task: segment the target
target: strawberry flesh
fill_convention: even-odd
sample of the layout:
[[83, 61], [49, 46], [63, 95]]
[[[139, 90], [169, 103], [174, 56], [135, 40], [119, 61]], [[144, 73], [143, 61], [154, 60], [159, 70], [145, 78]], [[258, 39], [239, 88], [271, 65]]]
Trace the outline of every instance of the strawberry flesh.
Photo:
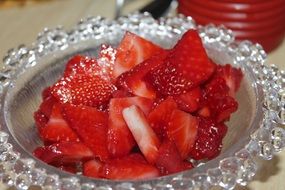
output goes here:
[[100, 173], [103, 178], [119, 180], [140, 179], [147, 179], [159, 176], [159, 172], [157, 168], [154, 166], [149, 164], [142, 158], [137, 156], [137, 155], [134, 156], [131, 154], [127, 156], [126, 157], [113, 159], [109, 161], [104, 165], [103, 166]]
[[100, 160], [94, 159], [89, 161], [88, 161], [84, 163], [83, 168], [83, 175], [90, 177], [94, 177], [96, 178], [100, 177], [100, 169], [102, 168], [103, 164]]
[[148, 162], [152, 164], [154, 163], [158, 155], [158, 148], [160, 144], [160, 142], [158, 138], [153, 130], [148, 123], [143, 111], [133, 104], [132, 106], [128, 107], [123, 110], [123, 115], [125, 122], [126, 120], [127, 125], [131, 132], [134, 137], [135, 140], [138, 145], [140, 150]]
[[134, 67], [136, 65], [151, 57], [152, 55], [156, 54], [161, 51], [162, 51], [162, 48], [147, 40], [135, 34], [130, 32], [126, 32], [124, 36], [117, 49], [116, 59], [115, 60], [114, 71], [113, 73], [115, 78], [119, 77], [118, 76]]
[[149, 114], [152, 103], [152, 101], [146, 98], [140, 97], [130, 97], [128, 98], [115, 98], [111, 99], [109, 106], [109, 115], [107, 141], [108, 149], [110, 153], [113, 157], [121, 157], [127, 155], [135, 145], [135, 141], [123, 117], [122, 111], [127, 107], [132, 106], [130, 105], [135, 105], [141, 108], [145, 114]]
[[177, 109], [172, 112], [172, 113], [170, 117], [170, 120], [166, 130], [169, 139], [173, 140], [176, 146], [177, 147], [182, 158], [183, 159], [187, 158], [187, 157], [195, 142], [197, 136], [198, 128], [198, 119], [195, 117], [183, 111]]
[[79, 163], [79, 162], [92, 159], [94, 155], [90, 149], [84, 144], [79, 142], [60, 142], [62, 143], [57, 143], [49, 146], [41, 147], [36, 148], [33, 153], [36, 157], [45, 162], [48, 163], [59, 165], [71, 163]]
[[107, 138], [108, 116], [105, 112], [99, 111], [95, 108], [87, 106], [76, 106], [68, 104], [64, 104], [63, 107], [63, 113], [64, 117], [67, 121], [70, 126], [78, 135], [80, 139], [85, 145], [89, 147], [96, 157], [97, 157], [101, 160], [105, 160], [109, 158], [109, 153], [107, 149], [107, 144], [106, 146]]

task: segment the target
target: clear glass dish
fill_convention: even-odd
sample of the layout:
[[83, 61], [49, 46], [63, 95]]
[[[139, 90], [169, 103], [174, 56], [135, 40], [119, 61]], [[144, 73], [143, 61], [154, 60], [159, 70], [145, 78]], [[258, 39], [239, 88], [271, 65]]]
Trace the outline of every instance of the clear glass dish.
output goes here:
[[[92, 17], [81, 21], [70, 31], [66, 31], [61, 28], [50, 30], [46, 29], [38, 37], [35, 43], [28, 47], [24, 46], [9, 51], [3, 61], [5, 66], [0, 70], [0, 82], [1, 110], [0, 117], [1, 121], [0, 142], [0, 181], [9, 186], [14, 186], [19, 189], [27, 189], [31, 186], [40, 186], [46, 189], [86, 190], [93, 189], [107, 190], [142, 189], [209, 189], [216, 186], [226, 189], [233, 189], [237, 184], [245, 186], [257, 172], [256, 162], [259, 158], [270, 160], [275, 153], [281, 151], [285, 144], [285, 132], [282, 127], [285, 123], [285, 109], [284, 105], [285, 95], [285, 73], [273, 65], [265, 65], [266, 54], [260, 45], [245, 41], [239, 43], [235, 42], [232, 32], [221, 26], [208, 25], [204, 27], [196, 26], [192, 18], [179, 15], [175, 17], [163, 18], [157, 21], [147, 14], [140, 14], [136, 13], [113, 21], [98, 17]], [[224, 140], [222, 153], [216, 158], [210, 161], [199, 162], [194, 169], [176, 174], [149, 180], [131, 181], [117, 181], [87, 178], [81, 175], [70, 174], [48, 165], [33, 157], [32, 152], [41, 142], [34, 127], [33, 113], [39, 105], [41, 100], [41, 91], [47, 86], [55, 82], [59, 77], [64, 69], [64, 65], [71, 56], [78, 53], [94, 56], [102, 43], [117, 45], [126, 30], [134, 32], [166, 48], [172, 47], [182, 34], [189, 28], [198, 28], [208, 54], [213, 60], [220, 64], [229, 63], [236, 67], [240, 67], [243, 71], [245, 76], [237, 96], [239, 104], [239, 109], [232, 117], [229, 123], [228, 134]]]

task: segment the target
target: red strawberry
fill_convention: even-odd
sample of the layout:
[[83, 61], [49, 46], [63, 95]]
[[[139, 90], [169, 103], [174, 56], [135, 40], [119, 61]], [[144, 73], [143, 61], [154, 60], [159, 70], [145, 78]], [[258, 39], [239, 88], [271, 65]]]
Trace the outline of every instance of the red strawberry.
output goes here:
[[160, 143], [158, 138], [155, 133], [149, 125], [141, 109], [134, 105], [123, 110], [123, 115], [125, 122], [126, 120], [127, 125], [135, 139], [138, 145], [140, 150], [149, 163], [153, 164], [155, 161], [158, 155], [158, 148]]
[[50, 87], [46, 87], [42, 92], [42, 98], [43, 100], [50, 96], [51, 96], [51, 87], [49, 86]]
[[175, 100], [178, 105], [179, 109], [183, 110], [184, 111], [192, 113], [198, 109], [200, 100], [202, 96], [202, 93], [200, 87], [197, 87], [193, 89], [184, 94], [179, 94], [181, 95], [174, 96]]
[[169, 138], [169, 139], [173, 140], [181, 155], [182, 159], [185, 159], [188, 155], [194, 144], [197, 136], [198, 126], [198, 122], [197, 118], [187, 113], [177, 109], [172, 112], [169, 123], [167, 129], [167, 134]]
[[163, 64], [165, 59], [167, 55], [167, 51], [163, 50], [159, 52], [159, 54], [154, 55], [148, 59], [141, 63], [135, 66], [130, 70], [126, 72], [119, 76], [117, 80], [117, 85], [122, 87], [124, 88], [135, 95], [148, 98], [153, 99], [156, 97], [156, 93], [151, 85], [146, 81], [144, 79], [147, 73], [155, 69], [160, 65]]
[[52, 110], [50, 117], [50, 118], [45, 126], [41, 129], [40, 134], [41, 138], [46, 142], [56, 142], [69, 141], [74, 142], [79, 141], [77, 134], [70, 128], [68, 124], [64, 119], [61, 112], [62, 112], [62, 108], [60, 104], [57, 103], [53, 105]]
[[195, 142], [195, 144], [193, 148], [190, 152], [190, 157], [196, 160], [207, 159], [211, 159], [215, 157], [220, 153], [222, 146], [222, 140], [225, 135], [227, 131], [227, 129], [226, 125], [217, 123], [213, 120], [206, 118], [201, 117], [199, 120], [199, 125], [197, 138]]
[[94, 159], [89, 161], [88, 161], [84, 163], [83, 168], [83, 175], [90, 177], [94, 177], [96, 178], [100, 177], [100, 173], [99, 172], [101, 168], [103, 165], [103, 164], [100, 160]]
[[[184, 161], [183, 161], [177, 148], [173, 142], [168, 140], [165, 140], [161, 145], [158, 152], [158, 157], [155, 163], [157, 164], [155, 165], [159, 168], [162, 175], [166, 175], [178, 172], [185, 170], [189, 168], [189, 165], [185, 165]], [[192, 164], [190, 163], [189, 163], [190, 165]]]
[[116, 60], [115, 59], [114, 72], [114, 76], [115, 78], [119, 76], [121, 74], [129, 70], [138, 64], [149, 58], [153, 55], [162, 50], [162, 48], [143, 38], [137, 35], [130, 32], [126, 32], [124, 36], [117, 49]]
[[77, 75], [70, 77], [64, 77], [60, 79], [57, 83], [52, 86], [52, 94], [59, 102], [64, 103], [70, 103], [75, 105], [98, 106], [105, 103], [109, 101], [115, 88], [111, 83], [105, 80], [99, 76], [83, 75]]
[[52, 111], [53, 106], [56, 102], [56, 99], [51, 95], [47, 96], [44, 100], [43, 98], [43, 101], [40, 106], [39, 109], [47, 118], [49, 118]]
[[67, 64], [64, 73], [64, 77], [68, 77], [78, 75], [100, 75], [101, 69], [96, 60], [96, 59], [91, 58], [86, 56], [78, 55], [76, 55], [70, 59]]
[[206, 117], [210, 117], [211, 115], [210, 108], [207, 106], [202, 107], [200, 110], [199, 108], [198, 114], [199, 116]]
[[75, 163], [86, 160], [92, 159], [94, 156], [91, 150], [86, 146], [82, 143], [78, 142], [61, 142], [63, 143], [59, 143], [48, 146], [40, 147], [36, 148], [33, 153], [36, 157], [43, 161], [47, 163], [58, 164], [60, 165], [65, 164]]
[[127, 180], [132, 179], [130, 180], [139, 179], [147, 179], [159, 176], [159, 172], [157, 168], [147, 163], [140, 157], [136, 155], [134, 157], [132, 154], [125, 157], [121, 158], [114, 159], [109, 161], [101, 168], [101, 173], [100, 171], [101, 176], [108, 179], [123, 180]]
[[122, 113], [123, 109], [132, 105], [135, 105], [141, 108], [145, 114], [149, 113], [152, 105], [152, 101], [148, 99], [141, 97], [130, 97], [128, 98], [115, 98], [111, 99], [109, 106], [109, 116], [108, 135], [107, 146], [108, 144], [108, 149], [110, 153], [113, 157], [119, 157], [127, 155], [135, 145], [135, 141], [123, 117]]
[[94, 155], [98, 157], [101, 160], [105, 160], [109, 158], [109, 154], [107, 148], [106, 141], [107, 143], [107, 135], [108, 117], [106, 113], [99, 111], [95, 108], [86, 106], [75, 106], [67, 104], [63, 106], [64, 111], [63, 113], [70, 126], [78, 135], [81, 141], [93, 151]]
[[177, 108], [177, 104], [176, 103], [172, 97], [168, 97], [168, 98], [164, 100], [159, 104], [149, 113], [148, 117], [148, 121], [150, 125], [156, 133], [161, 139], [166, 135], [166, 132], [165, 132], [169, 122], [172, 111], [176, 109]]
[[218, 66], [216, 71], [216, 75], [221, 77], [226, 81], [227, 87], [228, 85], [230, 92], [229, 90], [229, 95], [233, 97], [235, 96], [235, 94], [239, 88], [240, 86], [241, 81], [243, 77], [243, 75], [241, 69], [239, 69], [235, 68], [228, 64], [224, 65], [220, 65]]
[[133, 95], [125, 90], [115, 90], [112, 95], [113, 98], [121, 98], [132, 97]]
[[215, 65], [209, 60], [198, 33], [194, 30], [188, 30], [182, 37], [171, 51], [166, 59], [164, 64], [160, 66], [155, 70], [148, 75], [149, 81], [151, 81], [156, 90], [162, 94], [169, 95], [177, 95], [188, 92], [192, 88], [197, 86], [205, 81], [211, 76], [215, 69]]
[[231, 113], [235, 112], [238, 108], [238, 104], [235, 100], [234, 98], [229, 95], [229, 88], [226, 84], [226, 82], [223, 78], [219, 77], [214, 77], [206, 86], [203, 93], [204, 93], [203, 97], [202, 108], [205, 106], [209, 107], [210, 113], [211, 113], [211, 117], [215, 119], [218, 122], [222, 122], [229, 119], [231, 114]]
[[34, 114], [35, 125], [39, 133], [40, 134], [42, 130], [46, 125], [48, 121], [48, 118], [40, 111], [36, 111]]
[[108, 76], [110, 80], [113, 80], [113, 72], [116, 55], [117, 51], [115, 49], [108, 45], [103, 44], [102, 46], [101, 44], [101, 50], [100, 48], [99, 56], [97, 60], [99, 65], [101, 68], [102, 74]]

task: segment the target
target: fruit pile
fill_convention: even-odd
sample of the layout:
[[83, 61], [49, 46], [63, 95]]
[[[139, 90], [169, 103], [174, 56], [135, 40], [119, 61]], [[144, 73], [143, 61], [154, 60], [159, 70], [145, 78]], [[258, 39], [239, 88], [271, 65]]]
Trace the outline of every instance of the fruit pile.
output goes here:
[[218, 65], [209, 59], [197, 31], [189, 29], [172, 49], [165, 49], [130, 32], [126, 33], [117, 48], [113, 48], [107, 45], [102, 45], [98, 58], [77, 55], [69, 60], [62, 77], [54, 84], [43, 91], [42, 96], [43, 100], [39, 108], [34, 114], [35, 124], [40, 137], [44, 143], [44, 147], [39, 147], [34, 150], [34, 155], [45, 162], [68, 172], [79, 173], [91, 177], [113, 179], [142, 179], [171, 174], [192, 168], [193, 166], [189, 160], [212, 159], [220, 153], [222, 146], [222, 140], [228, 130], [224, 122], [229, 120], [231, 114], [237, 110], [238, 106], [234, 96], [238, 89], [243, 76], [241, 70], [234, 68], [229, 65]]

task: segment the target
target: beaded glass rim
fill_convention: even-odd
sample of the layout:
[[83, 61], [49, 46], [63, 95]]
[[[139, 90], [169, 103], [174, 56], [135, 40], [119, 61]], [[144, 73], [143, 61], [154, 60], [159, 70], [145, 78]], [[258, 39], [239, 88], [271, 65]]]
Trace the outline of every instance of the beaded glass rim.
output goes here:
[[[274, 154], [281, 151], [285, 146], [285, 132], [283, 128], [285, 124], [285, 72], [272, 65], [265, 65], [266, 53], [259, 44], [254, 44], [248, 41], [236, 42], [231, 31], [222, 26], [215, 26], [211, 24], [203, 27], [197, 26], [192, 18], [181, 15], [173, 17], [164, 17], [156, 21], [147, 13], [141, 14], [135, 13], [114, 20], [110, 20], [100, 17], [92, 17], [82, 20], [70, 31], [66, 31], [59, 27], [53, 30], [45, 29], [38, 37], [36, 42], [29, 47], [22, 45], [15, 49], [10, 49], [3, 60], [4, 66], [0, 71], [1, 123], [0, 138], [0, 181], [8, 186], [13, 186], [19, 189], [27, 189], [31, 186], [38, 186], [48, 189], [89, 190], [94, 189], [106, 190], [117, 189], [123, 190], [132, 189], [208, 189], [215, 186], [225, 189], [232, 189], [238, 184], [244, 186], [252, 180], [257, 171], [257, 165], [256, 160], [260, 158], [270, 160]], [[214, 163], [206, 164], [196, 169], [180, 173], [151, 180], [135, 181], [116, 181], [92, 179], [82, 176], [70, 174], [56, 170], [49, 166], [45, 166], [26, 154], [20, 153], [15, 149], [15, 142], [8, 131], [3, 118], [5, 113], [3, 109], [7, 90], [11, 86], [11, 82], [20, 72], [24, 72], [35, 66], [42, 57], [64, 49], [77, 43], [92, 39], [98, 40], [114, 36], [118, 29], [131, 31], [144, 30], [150, 33], [165, 33], [171, 37], [179, 36], [189, 28], [197, 28], [205, 45], [212, 45], [216, 48], [226, 52], [233, 58], [234, 64], [246, 66], [256, 81], [253, 87], [261, 92], [259, 111], [262, 116], [257, 128], [242, 145], [237, 151], [233, 152]]]

